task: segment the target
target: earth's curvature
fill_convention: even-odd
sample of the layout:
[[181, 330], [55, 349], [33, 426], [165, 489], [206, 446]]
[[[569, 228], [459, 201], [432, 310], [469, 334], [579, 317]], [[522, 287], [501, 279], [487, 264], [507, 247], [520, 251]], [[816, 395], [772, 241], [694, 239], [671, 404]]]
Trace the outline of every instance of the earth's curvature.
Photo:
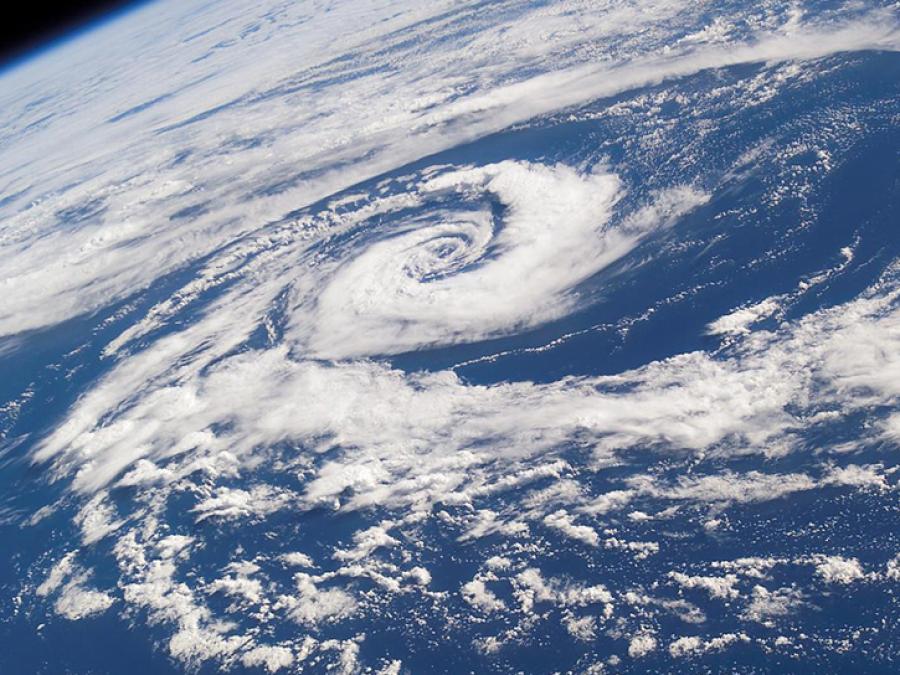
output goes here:
[[663, 1], [162, 1], [143, 5], [0, 72], [0, 656], [2, 673], [331, 672], [355, 673], [896, 672], [900, 658], [900, 446], [900, 9], [895, 2]]

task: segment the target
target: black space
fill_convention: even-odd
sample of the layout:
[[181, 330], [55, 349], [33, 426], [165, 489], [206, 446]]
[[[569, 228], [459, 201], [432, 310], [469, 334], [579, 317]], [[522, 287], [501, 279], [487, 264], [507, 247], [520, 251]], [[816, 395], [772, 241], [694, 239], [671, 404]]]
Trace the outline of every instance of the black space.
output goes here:
[[22, 0], [4, 9], [0, 32], [0, 68], [27, 55], [31, 52], [90, 24], [110, 13], [136, 3], [132, 0], [78, 1], [74, 0], [51, 2], [42, 2], [38, 0]]

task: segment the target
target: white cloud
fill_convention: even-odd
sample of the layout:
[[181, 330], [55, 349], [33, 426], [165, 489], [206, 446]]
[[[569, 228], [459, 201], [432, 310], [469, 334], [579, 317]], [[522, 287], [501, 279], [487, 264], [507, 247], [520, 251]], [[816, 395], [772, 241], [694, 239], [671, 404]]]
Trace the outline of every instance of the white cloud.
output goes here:
[[[123, 365], [86, 397], [46, 447], [60, 450], [61, 471], [87, 455], [92, 463], [79, 467], [75, 485], [90, 493], [114, 480], [130, 433], [142, 428], [141, 449], [148, 461], [178, 478], [154, 485], [156, 499], [202, 465], [207, 483], [193, 493], [195, 517], [262, 518], [278, 509], [324, 507], [348, 510], [378, 506], [403, 509], [415, 519], [428, 519], [429, 508], [437, 502], [462, 505], [462, 514], [451, 518], [465, 538], [522, 536], [531, 520], [543, 522], [593, 545], [595, 533], [604, 546], [644, 557], [660, 552], [660, 543], [602, 533], [596, 521], [645, 499], [715, 505], [750, 504], [829, 486], [884, 489], [888, 475], [878, 464], [835, 466], [825, 459], [808, 473], [724, 472], [667, 478], [632, 471], [618, 453], [640, 445], [657, 454], [693, 450], [723, 459], [750, 450], [764, 454], [769, 443], [797, 434], [806, 418], [786, 409], [804, 405], [816, 381], [815, 405], [851, 410], [894, 400], [897, 388], [891, 380], [869, 377], [865, 361], [848, 370], [843, 350], [863, 330], [871, 342], [890, 341], [896, 316], [892, 306], [897, 291], [890, 284], [834, 310], [821, 311], [771, 333], [750, 333], [724, 355], [685, 354], [611, 377], [577, 378], [542, 384], [523, 382], [489, 386], [469, 385], [451, 372], [409, 374], [369, 360], [330, 364], [291, 358], [284, 348], [245, 351], [204, 369], [219, 347], [182, 361], [177, 371], [153, 378], [148, 390], [131, 390], [128, 407], [117, 403], [136, 375]], [[177, 627], [169, 651], [188, 661], [230, 658], [244, 648], [243, 636], [221, 631], [189, 582], [176, 580], [163, 560], [146, 561], [143, 577], [122, 584], [124, 602], [149, 609], [151, 620], [171, 622]], [[344, 579], [304, 577], [294, 592], [279, 592], [271, 610], [307, 626], [327, 626], [362, 611], [346, 580], [365, 578], [394, 593], [422, 584], [403, 572], [362, 567], [343, 569]], [[567, 608], [601, 604], [603, 616], [612, 611], [613, 596], [607, 588], [546, 579], [535, 570], [512, 576], [514, 603], [498, 610], [531, 614], [543, 601]], [[301, 443], [322, 460], [292, 464], [301, 486], [289, 492], [259, 483], [244, 490], [215, 484], [219, 477], [231, 479], [263, 459], [259, 449], [288, 440]], [[601, 466], [620, 462], [625, 487], [592, 494], [566, 464], [550, 461], [554, 448], [574, 438], [589, 443]], [[741, 616], [769, 625], [804, 603], [801, 590], [755, 587]], [[388, 522], [355, 532], [351, 547], [334, 549], [335, 558], [359, 562], [385, 546], [410, 551]], [[222, 330], [213, 316], [189, 332], [124, 360], [143, 375], [191, 344], [203, 330]], [[735, 600], [729, 574], [764, 577], [775, 561], [735, 561], [736, 568], [723, 567], [725, 583], [685, 582]], [[483, 509], [484, 498], [509, 490], [524, 490], [525, 511]], [[260, 589], [229, 577], [211, 587], [224, 593], [234, 590], [237, 605]], [[688, 603], [661, 601], [651, 606], [696, 620], [704, 614]], [[87, 531], [106, 536], [119, 516], [103, 508]], [[467, 601], [492, 607], [477, 584], [462, 591]], [[829, 580], [857, 577], [828, 563]], [[161, 557], [169, 547], [163, 543], [147, 552]], [[151, 420], [166, 419], [165, 427], [152, 427]]]
[[[45, 178], [39, 195], [7, 221], [0, 275], [9, 291], [0, 320], [0, 333], [9, 334], [50, 325], [98, 309], [215, 250], [243, 232], [248, 215], [260, 222], [274, 221], [298, 205], [309, 204], [384, 171], [541, 114], [707, 69], [754, 62], [815, 59], [839, 51], [898, 48], [897, 31], [889, 16], [877, 12], [849, 21], [799, 25], [788, 33], [776, 30], [779, 9], [759, 8], [757, 24], [767, 28], [722, 43], [710, 33], [680, 44], [675, 36], [705, 19], [703, 6], [659, 1], [637, 7], [616, 3], [579, 7], [581, 29], [573, 32], [566, 2], [546, 11], [501, 3], [474, 14], [466, 5], [398, 3], [386, 18], [380, 2], [350, 3], [307, 18], [302, 7], [279, 7], [280, 20], [271, 24], [262, 19], [269, 2], [254, 8], [226, 2], [196, 10], [171, 3], [141, 12], [34, 63], [4, 75], [5, 141], [14, 183], [29, 186], [33, 175]], [[407, 26], [428, 27], [431, 49], [399, 39]], [[463, 16], [481, 35], [460, 39], [457, 23], [437, 20], [445, 11]], [[256, 14], [261, 31], [236, 39], [234, 13], [251, 21]], [[34, 90], [55, 92], [41, 109], [28, 108]], [[58, 214], [68, 211], [85, 219], [72, 227], [57, 228]], [[268, 141], [236, 151], [227, 141], [264, 137]], [[290, 96], [316, 80], [322, 84], [316, 96]], [[188, 163], [173, 162], [180, 144], [194, 150]], [[191, 118], [212, 111], [216, 124], [191, 123]], [[355, 69], [359, 59], [371, 60], [372, 73], [360, 75]], [[192, 214], [157, 227], [160, 214]], [[119, 117], [124, 111], [157, 100], [135, 116]], [[51, 117], [28, 128], [28, 120], [49, 109]], [[314, 178], [292, 181], [299, 164]], [[251, 187], [284, 184], [274, 195]], [[152, 134], [168, 128], [164, 142], [154, 142]], [[267, 59], [258, 58], [261, 43], [265, 43]], [[203, 37], [184, 42], [193, 33]]]
[[345, 561], [357, 561], [365, 558], [369, 558], [376, 549], [392, 547], [399, 544], [398, 540], [388, 534], [385, 524], [371, 527], [365, 530], [356, 532], [353, 536], [354, 548], [345, 550], [339, 550], [334, 553], [334, 559]]
[[75, 521], [80, 527], [82, 532], [82, 539], [85, 545], [94, 543], [115, 531], [122, 525], [122, 521], [114, 520], [115, 514], [114, 508], [109, 504], [106, 493], [101, 492], [85, 504], [76, 516]]
[[483, 580], [476, 578], [463, 585], [461, 589], [461, 593], [464, 600], [472, 606], [484, 612], [494, 612], [503, 610], [506, 606], [504, 602], [497, 598], [495, 594], [487, 588]]
[[134, 464], [134, 468], [127, 472], [116, 484], [125, 487], [150, 485], [164, 481], [171, 480], [174, 476], [171, 471], [157, 467], [154, 463], [144, 459], [140, 459]]
[[774, 298], [768, 298], [758, 303], [734, 311], [712, 322], [708, 329], [711, 334], [746, 334], [750, 332], [750, 326], [757, 322], [774, 314], [779, 308], [779, 303]]
[[402, 661], [397, 659], [392, 660], [377, 672], [377, 675], [400, 675], [402, 666]]
[[707, 591], [712, 598], [731, 599], [737, 598], [740, 594], [734, 585], [739, 581], [736, 575], [728, 575], [721, 577], [699, 576], [700, 575], [691, 576], [678, 572], [670, 572], [669, 577], [683, 588], [699, 588]]
[[530, 567], [517, 574], [514, 579], [515, 595], [520, 603], [522, 611], [526, 614], [531, 613], [536, 602], [549, 602], [564, 607], [580, 607], [598, 604], [603, 605], [607, 616], [611, 615], [613, 610], [613, 596], [603, 584], [584, 585], [555, 578], [545, 578], [539, 569]]
[[259, 604], [263, 599], [263, 586], [261, 581], [257, 579], [252, 579], [245, 575], [227, 575], [223, 577], [215, 580], [207, 586], [207, 592], [211, 594], [222, 593], [226, 595], [240, 598], [251, 604]]
[[320, 623], [339, 621], [352, 615], [357, 610], [357, 604], [352, 595], [339, 588], [320, 589], [312, 576], [304, 573], [297, 573], [294, 578], [296, 586], [296, 595], [281, 596], [275, 606], [285, 607], [289, 616], [296, 622], [310, 626], [315, 626]]
[[682, 657], [698, 651], [702, 649], [702, 640], [695, 636], [685, 636], [677, 639], [670, 643], [668, 650], [672, 657]]
[[743, 474], [726, 473], [695, 478], [681, 477], [675, 486], [656, 486], [643, 477], [633, 481], [633, 485], [638, 486], [640, 490], [656, 496], [670, 499], [706, 502], [743, 503], [775, 500], [795, 492], [814, 489], [817, 483], [808, 476], [801, 474], [766, 474], [756, 471], [750, 471]]
[[214, 494], [193, 507], [192, 511], [198, 514], [195, 521], [200, 522], [209, 518], [220, 518], [229, 519], [253, 516], [264, 516], [284, 508], [291, 499], [290, 495], [279, 491], [267, 485], [259, 485], [247, 490], [237, 488], [219, 487]]
[[357, 666], [359, 655], [359, 642], [365, 637], [361, 635], [349, 640], [326, 640], [321, 643], [322, 650], [332, 650], [338, 652], [338, 660], [339, 672], [343, 675], [350, 675], [358, 670]]
[[896, 581], [900, 581], [900, 553], [886, 564], [886, 571], [885, 573], [887, 578]]
[[790, 614], [803, 604], [803, 595], [796, 588], [784, 587], [772, 591], [760, 585], [756, 585], [752, 590], [751, 601], [746, 608], [743, 615], [747, 619], [771, 626], [772, 620]]
[[563, 620], [563, 624], [570, 635], [577, 640], [584, 642], [589, 642], [595, 639], [596, 629], [596, 619], [592, 616], [582, 616], [584, 617], [566, 616]]
[[591, 546], [597, 546], [600, 541], [600, 537], [596, 531], [592, 527], [584, 525], [576, 525], [572, 517], [564, 510], [560, 510], [546, 516], [543, 520], [544, 524], [560, 531], [567, 536], [571, 538], [582, 542]]
[[601, 494], [582, 507], [583, 511], [590, 514], [604, 514], [624, 507], [635, 497], [635, 491], [629, 490], [617, 490]]
[[[728, 337], [727, 350], [683, 354], [610, 376], [476, 386], [450, 372], [410, 373], [365, 357], [508, 334], [562, 316], [579, 306], [578, 285], [708, 198], [688, 185], [644, 195], [629, 213], [617, 168], [502, 161], [484, 166], [433, 167], [296, 217], [297, 210], [401, 165], [546, 113], [706, 69], [745, 63], [811, 59], [845, 50], [898, 47], [896, 24], [885, 12], [813, 22], [770, 8], [746, 8], [710, 23], [704, 3], [673, 2], [558, 4], [536, 10], [519, 3], [391, 3], [362, 0], [303, 18], [303, 6], [289, 3], [255, 33], [235, 40], [235, 8], [249, 21], [271, 8], [222, 1], [199, 9], [165, 2], [23, 70], [2, 76], [0, 139], [5, 185], [31, 190], [0, 207], [0, 284], [4, 289], [0, 336], [56, 325], [71, 317], [108, 309], [172, 271], [188, 279], [145, 312], [128, 305], [116, 315], [130, 326], [104, 347], [109, 369], [70, 409], [33, 456], [73, 485], [83, 545], [112, 547], [119, 562], [121, 599], [90, 587], [71, 554], [60, 559], [36, 590], [69, 619], [90, 616], [120, 602], [172, 628], [169, 655], [193, 665], [212, 659], [275, 671], [303, 660], [314, 644], [257, 645], [258, 625], [273, 612], [320, 632], [368, 609], [354, 585], [377, 584], [377, 593], [430, 593], [431, 573], [416, 560], [417, 549], [389, 524], [359, 526], [350, 545], [317, 559], [344, 565], [317, 576], [300, 572], [291, 590], [272, 590], [258, 569], [229, 567], [202, 581], [182, 568], [203, 541], [174, 533], [165, 513], [174, 494], [184, 499], [197, 523], [264, 519], [278, 511], [392, 509], [425, 521], [439, 502], [462, 513], [447, 518], [459, 539], [516, 538], [518, 547], [486, 564], [491, 574], [508, 572], [515, 602], [505, 602], [489, 589], [487, 571], [461, 587], [463, 600], [485, 612], [518, 611], [532, 620], [536, 603], [561, 607], [569, 634], [587, 640], [613, 609], [614, 594], [603, 584], [548, 577], [511, 560], [529, 546], [529, 524], [539, 522], [579, 541], [644, 558], [660, 552], [659, 543], [601, 530], [624, 507], [647, 499], [713, 505], [715, 511], [830, 486], [885, 489], [889, 482], [881, 465], [817, 466], [818, 472], [707, 471], [702, 460], [754, 453], [772, 456], [801, 447], [804, 425], [875, 406], [895, 407], [900, 396], [897, 285], [888, 277], [858, 299], [766, 332], [750, 329], [782, 308], [780, 295], [738, 310], [709, 326]], [[723, 577], [679, 575], [672, 581], [735, 600], [735, 575], [763, 578], [775, 563], [736, 561]], [[799, 590], [755, 587], [743, 616], [760, 622], [786, 615], [803, 600]], [[691, 476], [649, 478], [628, 457], [638, 447], [644, 457], [695, 457], [699, 465]], [[245, 634], [207, 604], [210, 592], [230, 597], [236, 610], [265, 605]], [[827, 582], [850, 583], [864, 574], [854, 559], [821, 558], [815, 569]], [[683, 638], [668, 646], [672, 655], [721, 648], [743, 638], [732, 633], [711, 639]], [[597, 494], [580, 470], [620, 465], [624, 483]], [[360, 640], [322, 640], [344, 671], [356, 668]], [[51, 92], [51, 120], [28, 129], [35, 93]], [[704, 614], [686, 601], [645, 602], [698, 623]], [[572, 467], [555, 454], [574, 444], [592, 456], [586, 467]], [[657, 648], [654, 636], [629, 630], [633, 658]], [[271, 461], [291, 488], [265, 484], [254, 472]], [[900, 434], [895, 413], [870, 428], [873, 440]], [[488, 504], [487, 496], [522, 491], [521, 510]], [[285, 565], [313, 569], [313, 559], [298, 551], [280, 557]], [[114, 507], [106, 491], [115, 484], [137, 510]], [[28, 344], [18, 338], [0, 345], [4, 357]], [[603, 605], [597, 616], [575, 616], [574, 608]], [[132, 117], [120, 113], [162, 96]], [[245, 344], [260, 328], [265, 347]], [[495, 224], [490, 199], [506, 210]], [[405, 567], [378, 563], [389, 554]], [[214, 122], [190, 121], [210, 110]], [[640, 515], [629, 526], [651, 527]], [[407, 40], [412, 25], [424, 39]]]
[[633, 552], [636, 560], [642, 560], [658, 553], [660, 549], [658, 542], [634, 541], [626, 541], [614, 536], [604, 539], [604, 547], [612, 549], [620, 549]]
[[291, 553], [286, 553], [280, 556], [280, 558], [286, 565], [290, 566], [305, 567], [310, 568], [315, 567], [314, 561], [308, 555], [301, 552], [289, 552]]
[[883, 490], [888, 488], [885, 472], [885, 468], [882, 464], [860, 466], [853, 464], [843, 467], [833, 467], [821, 482], [826, 485], [846, 486], [855, 487], [865, 487]]
[[743, 576], [760, 579], [766, 578], [771, 569], [777, 565], [789, 562], [788, 559], [752, 557], [746, 557], [733, 560], [725, 561], [717, 561], [712, 563], [712, 568], [732, 571]]
[[78, 620], [104, 612], [115, 602], [107, 593], [84, 587], [76, 583], [65, 585], [54, 606], [57, 614], [69, 620]]
[[195, 542], [195, 538], [191, 536], [174, 534], [165, 537], [160, 540], [157, 545], [157, 550], [161, 558], [172, 558], [182, 554]]
[[428, 586], [432, 580], [432, 575], [426, 568], [419, 566], [415, 566], [406, 572], [404, 576], [412, 580], [416, 584], [423, 587]]
[[284, 668], [288, 668], [293, 665], [294, 659], [292, 651], [286, 647], [275, 645], [264, 645], [255, 647], [244, 654], [241, 660], [243, 664], [248, 667], [253, 667], [264, 666], [268, 672], [276, 672]]
[[[367, 245], [361, 253], [352, 252], [322, 284], [310, 311], [297, 311], [288, 338], [304, 343], [316, 357], [339, 358], [400, 352], [428, 345], [473, 341], [546, 322], [573, 310], [575, 285], [629, 252], [644, 236], [704, 202], [707, 196], [684, 187], [657, 196], [658, 203], [637, 213], [617, 227], [606, 227], [623, 189], [617, 177], [601, 172], [582, 174], [565, 165], [548, 166], [508, 161], [479, 168], [464, 168], [435, 176], [419, 187], [422, 202], [451, 191], [471, 205], [437, 208], [404, 224], [391, 236]], [[506, 208], [501, 228], [496, 225], [484, 197], [493, 196]]]
[[36, 595], [43, 597], [49, 595], [58, 589], [64, 580], [72, 574], [73, 570], [77, 569], [73, 562], [77, 552], [73, 552], [66, 553], [59, 561], [54, 564], [46, 578], [36, 589]]
[[54, 608], [56, 613], [66, 619], [74, 621], [105, 612], [115, 601], [108, 593], [86, 587], [90, 575], [74, 561], [78, 552], [72, 551], [61, 558], [51, 569], [47, 577], [34, 591], [41, 598], [57, 593]]
[[628, 652], [629, 656], [636, 659], [643, 657], [656, 649], [657, 645], [657, 639], [651, 634], [647, 633], [643, 633], [632, 638], [629, 643]]
[[820, 556], [816, 562], [816, 574], [819, 576], [827, 583], [849, 584], [867, 577], [858, 560], [851, 558], [845, 558], [841, 556]]
[[682, 657], [698, 653], [705, 653], [713, 651], [720, 651], [738, 642], [750, 642], [750, 638], [745, 633], [728, 633], [714, 637], [708, 640], [704, 640], [695, 636], [683, 637], [677, 639], [669, 645], [669, 652], [672, 657]]

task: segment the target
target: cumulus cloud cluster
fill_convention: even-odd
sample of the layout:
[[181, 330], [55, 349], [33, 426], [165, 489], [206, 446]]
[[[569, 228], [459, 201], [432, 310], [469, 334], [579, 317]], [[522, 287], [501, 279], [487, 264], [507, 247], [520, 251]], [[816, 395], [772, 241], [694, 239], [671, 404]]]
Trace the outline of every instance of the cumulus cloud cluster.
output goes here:
[[[204, 465], [220, 473], [249, 460], [257, 450], [289, 440], [320, 454], [337, 448], [306, 483], [302, 499], [310, 503], [332, 500], [350, 488], [349, 507], [430, 501], [471, 481], [473, 468], [504, 458], [512, 462], [590, 437], [596, 462], [606, 462], [618, 451], [639, 446], [662, 446], [678, 451], [782, 455], [798, 444], [808, 417], [825, 407], [844, 416], [877, 403], [891, 404], [900, 393], [891, 374], [898, 366], [889, 355], [895, 338], [897, 290], [893, 286], [773, 332], [756, 332], [725, 357], [700, 352], [682, 355], [615, 376], [572, 378], [546, 384], [518, 383], [471, 387], [450, 371], [408, 374], [371, 360], [330, 363], [292, 358], [286, 346], [247, 351], [202, 368], [231, 342], [226, 339], [201, 359], [163, 373], [157, 385], [135, 397], [134, 375], [154, 367], [168, 367], [171, 346], [190, 347], [180, 334], [127, 359], [75, 406], [67, 422], [45, 441], [36, 458], [59, 460], [60, 469], [77, 468], [74, 486], [89, 491], [104, 487], [141, 459], [142, 474], [128, 473], [125, 483], [154, 483], [160, 470], [183, 476]], [[818, 484], [865, 484], [880, 479], [857, 469], [844, 469], [819, 479], [803, 474], [772, 476], [762, 473], [710, 475], [662, 487], [636, 480], [632, 489], [671, 499], [698, 499], [714, 502], [747, 502], [814, 488]], [[261, 486], [250, 490], [223, 489], [196, 507], [197, 515], [273, 511], [292, 497]], [[130, 404], [111, 418], [107, 413], [128, 400]]]
[[[699, 626], [707, 617], [693, 601], [544, 572], [533, 560], [543, 538], [637, 567], [664, 553], [667, 542], [651, 529], [684, 511], [701, 512], [711, 533], [730, 511], [820, 490], [894, 491], [891, 468], [846, 457], [848, 452], [900, 436], [896, 407], [900, 396], [900, 285], [893, 267], [861, 296], [761, 331], [759, 321], [781, 316], [788, 294], [745, 303], [707, 326], [722, 343], [608, 374], [475, 385], [450, 368], [409, 373], [384, 356], [505, 336], [583, 309], [582, 284], [710, 199], [695, 186], [678, 184], [626, 201], [635, 190], [614, 166], [516, 160], [425, 168], [394, 176], [405, 164], [539, 115], [711, 68], [765, 61], [808, 60], [845, 50], [898, 49], [897, 25], [885, 11], [809, 20], [782, 7], [726, 11], [712, 24], [699, 19], [708, 3], [557, 3], [550, 6], [397, 3], [383, 22], [383, 4], [372, 0], [305, 17], [300, 7], [278, 5], [272, 25], [227, 1], [186, 17], [178, 3], [162, 3], [97, 38], [121, 64], [122, 36], [149, 35], [119, 73], [73, 95], [72, 65], [57, 57], [5, 76], [18, 85], [0, 97], [14, 133], [0, 132], [0, 152], [22, 154], [0, 176], [15, 194], [0, 204], [6, 219], [0, 237], [0, 336], [20, 334], [114, 306], [175, 271], [182, 277], [139, 317], [128, 304], [106, 319], [121, 332], [102, 347], [104, 371], [38, 442], [30, 458], [66, 485], [82, 547], [108, 550], [120, 573], [116, 589], [95, 590], [75, 551], [65, 551], [35, 591], [68, 620], [110, 611], [119, 602], [172, 630], [166, 645], [171, 656], [194, 665], [209, 660], [277, 671], [326, 653], [346, 673], [357, 667], [362, 636], [328, 633], [400, 596], [442, 606], [454, 598], [479, 620], [510, 612], [509, 628], [473, 643], [486, 655], [520, 640], [552, 614], [572, 639], [589, 644], [605, 629], [616, 634], [629, 658], [697, 656], [749, 641], [743, 632], [665, 641], [651, 627], [658, 611]], [[768, 580], [778, 561], [744, 559], [694, 573], [665, 569], [654, 588], [742, 605], [737, 618], [763, 626], [805, 606], [803, 592]], [[191, 567], [205, 544], [198, 533], [273, 521], [286, 512], [359, 518], [352, 530], [315, 553], [302, 536], [276, 551], [243, 554], [204, 576]], [[426, 524], [445, 529], [453, 545], [514, 541], [450, 590], [435, 590], [417, 538]], [[789, 563], [812, 567], [816, 581], [837, 590], [898, 577], [896, 559], [876, 574], [851, 557], [820, 552]], [[791, 468], [738, 464], [742, 457], [777, 459], [809, 452], [816, 430], [862, 413], [872, 416], [849, 447], [816, 447], [824, 456]], [[250, 57], [264, 36], [272, 54], [303, 42], [303, 53], [258, 68]], [[50, 87], [51, 120], [32, 119], [34, 87]], [[287, 621], [303, 637], [269, 641], [261, 627]], [[609, 629], [620, 604], [630, 605], [643, 623]], [[108, 60], [81, 44], [74, 62], [107, 68]], [[237, 14], [255, 27], [223, 49]], [[433, 46], [423, 55], [404, 35], [413, 27]], [[28, 343], [17, 339], [0, 344], [1, 359]], [[595, 481], [610, 466], [618, 471], [610, 486]], [[666, 468], [679, 461], [690, 470], [672, 476]], [[391, 658], [381, 672], [397, 673], [402, 665]], [[178, 44], [153, 40], [173, 30]]]

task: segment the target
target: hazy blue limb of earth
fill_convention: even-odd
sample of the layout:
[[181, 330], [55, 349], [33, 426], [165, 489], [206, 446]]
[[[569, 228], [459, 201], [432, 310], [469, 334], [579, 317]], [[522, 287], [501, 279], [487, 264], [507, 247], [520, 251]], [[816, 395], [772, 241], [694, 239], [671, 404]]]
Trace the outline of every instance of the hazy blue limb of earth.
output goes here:
[[361, 673], [896, 672], [900, 665], [900, 462], [900, 6], [891, 2], [575, 1], [366, 0], [331, 2], [152, 1], [0, 71], [0, 673]]

